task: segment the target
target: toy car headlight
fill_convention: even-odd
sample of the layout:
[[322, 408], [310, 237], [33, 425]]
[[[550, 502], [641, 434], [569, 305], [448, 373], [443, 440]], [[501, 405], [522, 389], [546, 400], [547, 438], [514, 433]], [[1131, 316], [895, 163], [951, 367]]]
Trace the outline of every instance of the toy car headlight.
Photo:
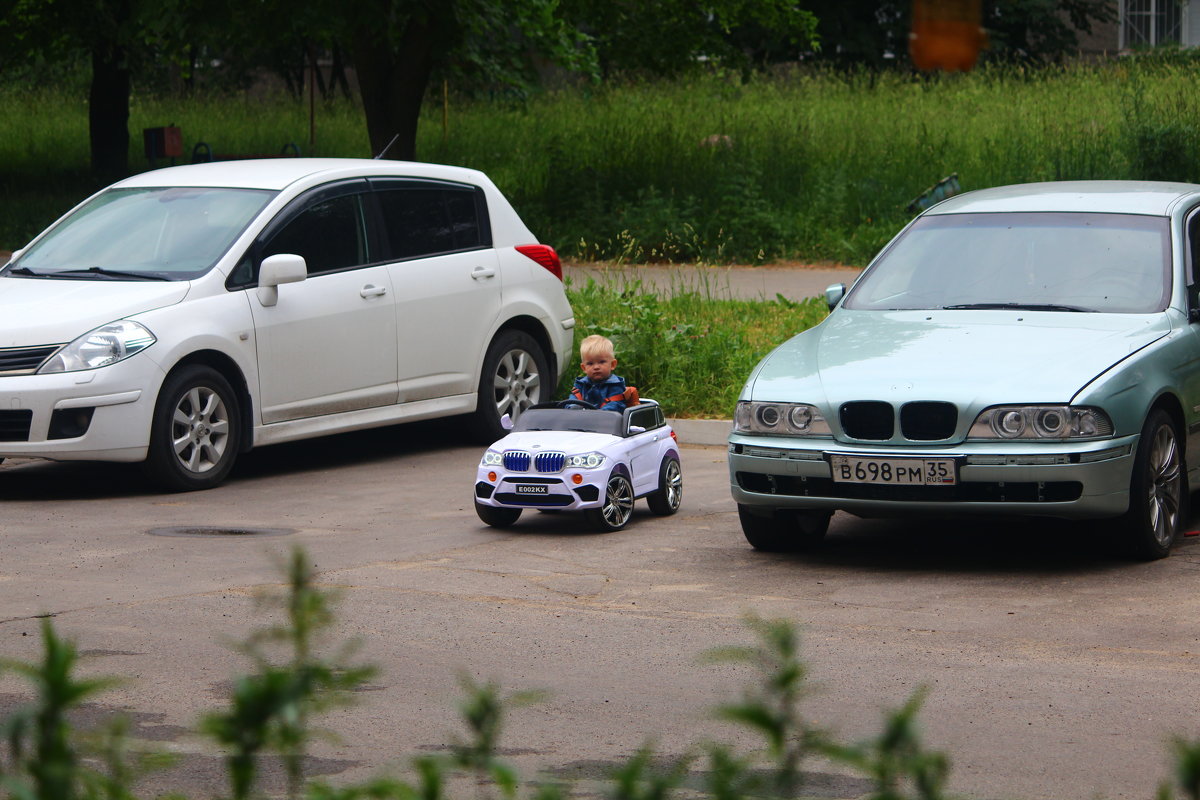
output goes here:
[[482, 466], [493, 466], [502, 465], [503, 461], [503, 454], [497, 451], [488, 449], [484, 454], [481, 463]]
[[593, 452], [585, 454], [573, 455], [567, 457], [566, 462], [566, 467], [593, 469], [601, 466], [605, 462], [605, 457], [602, 453]]

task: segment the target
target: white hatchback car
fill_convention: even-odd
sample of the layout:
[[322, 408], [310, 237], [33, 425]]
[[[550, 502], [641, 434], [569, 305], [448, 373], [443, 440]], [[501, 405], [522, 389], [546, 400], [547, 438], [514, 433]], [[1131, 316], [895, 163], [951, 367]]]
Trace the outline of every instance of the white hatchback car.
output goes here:
[[16, 253], [0, 272], [0, 457], [145, 462], [148, 474], [165, 489], [209, 489], [227, 476], [238, 454], [256, 446], [421, 419], [471, 413], [474, 428], [490, 441], [504, 434], [500, 421], [552, 396], [572, 342], [574, 321], [554, 249], [537, 241], [490, 179], [478, 171], [440, 165], [357, 159], [267, 159], [171, 167], [128, 178], [90, 197]]

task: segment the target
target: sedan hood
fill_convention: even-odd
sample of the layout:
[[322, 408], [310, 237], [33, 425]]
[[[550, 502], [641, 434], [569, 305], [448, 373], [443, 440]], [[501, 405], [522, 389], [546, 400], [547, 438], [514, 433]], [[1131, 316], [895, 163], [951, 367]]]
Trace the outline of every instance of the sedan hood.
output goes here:
[[839, 309], [817, 327], [791, 339], [766, 358], [754, 379], [750, 397], [757, 400], [822, 403], [832, 409], [849, 400], [885, 400], [896, 403], [918, 400], [943, 400], [966, 408], [986, 399], [986, 404], [1069, 402], [1085, 385], [1119, 361], [1171, 332], [1171, 323], [1165, 314], [1146, 315], [963, 310], [879, 312]]
[[66, 343], [95, 328], [118, 319], [180, 302], [186, 296], [190, 284], [183, 282], [84, 280], [5, 277], [0, 279], [0, 348], [35, 346]]

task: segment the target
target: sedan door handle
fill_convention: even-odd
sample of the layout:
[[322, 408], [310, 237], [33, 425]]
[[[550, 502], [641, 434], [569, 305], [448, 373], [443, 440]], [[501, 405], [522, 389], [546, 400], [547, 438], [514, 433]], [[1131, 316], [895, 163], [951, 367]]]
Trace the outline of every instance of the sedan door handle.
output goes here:
[[360, 290], [360, 297], [365, 298], [382, 296], [387, 293], [386, 287], [378, 287], [369, 283]]
[[484, 278], [490, 278], [495, 276], [496, 272], [494, 268], [482, 266], [476, 266], [471, 273], [471, 277], [476, 280]]

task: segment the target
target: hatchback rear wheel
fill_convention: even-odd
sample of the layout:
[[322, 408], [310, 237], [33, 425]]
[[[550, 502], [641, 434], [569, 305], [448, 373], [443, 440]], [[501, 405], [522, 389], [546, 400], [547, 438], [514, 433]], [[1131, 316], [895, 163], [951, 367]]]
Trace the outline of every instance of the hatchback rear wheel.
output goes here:
[[501, 424], [501, 418], [507, 414], [513, 422], [530, 406], [548, 400], [555, 387], [543, 349], [532, 336], [521, 331], [511, 330], [501, 333], [490, 346], [484, 359], [478, 392], [477, 409], [472, 421], [474, 428], [480, 437], [491, 443], [507, 432]]

